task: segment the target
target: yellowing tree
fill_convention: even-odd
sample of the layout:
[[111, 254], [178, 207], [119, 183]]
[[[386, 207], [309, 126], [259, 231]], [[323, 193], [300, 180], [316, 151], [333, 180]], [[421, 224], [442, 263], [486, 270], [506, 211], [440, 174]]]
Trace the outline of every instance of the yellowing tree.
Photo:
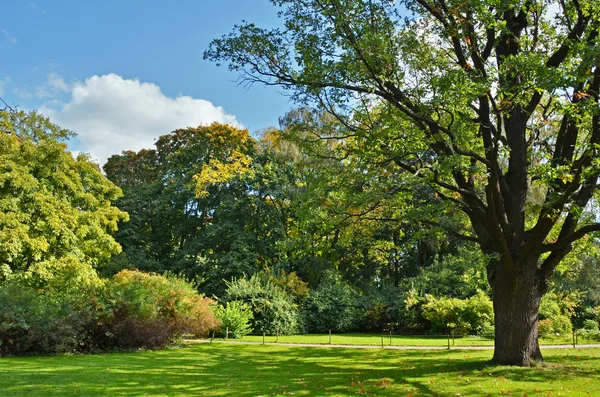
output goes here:
[[51, 123], [48, 119], [35, 113], [13, 112], [6, 110], [0, 113], [0, 281], [13, 277], [21, 277], [38, 286], [52, 285], [65, 291], [96, 278], [94, 268], [100, 261], [120, 252], [121, 248], [109, 234], [116, 230], [118, 221], [128, 219], [128, 215], [111, 204], [121, 195], [121, 190], [103, 176], [98, 166], [82, 153], [74, 159], [63, 141], [73, 134]]

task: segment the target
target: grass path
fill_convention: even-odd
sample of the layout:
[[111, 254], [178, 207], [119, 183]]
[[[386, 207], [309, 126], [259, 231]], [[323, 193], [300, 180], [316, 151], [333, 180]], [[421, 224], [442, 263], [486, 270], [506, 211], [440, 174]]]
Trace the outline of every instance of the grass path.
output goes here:
[[492, 353], [488, 350], [434, 350], [344, 349], [227, 344], [223, 343], [203, 344], [171, 350], [95, 355], [0, 358], [0, 396], [238, 396], [243, 397], [270, 396], [400, 396], [405, 397], [448, 396], [595, 396], [600, 388], [600, 349], [553, 349], [544, 351], [548, 366], [537, 368], [495, 367], [488, 364]]

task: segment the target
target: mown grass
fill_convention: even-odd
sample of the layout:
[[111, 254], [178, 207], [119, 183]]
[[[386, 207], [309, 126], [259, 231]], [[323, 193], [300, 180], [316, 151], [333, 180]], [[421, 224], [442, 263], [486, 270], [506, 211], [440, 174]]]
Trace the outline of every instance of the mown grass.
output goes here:
[[[431, 346], [446, 347], [449, 341], [451, 346], [463, 347], [468, 346], [493, 346], [494, 339], [475, 336], [448, 338], [447, 336], [429, 335], [406, 336], [400, 335], [392, 335], [391, 337], [387, 334], [350, 334], [331, 334], [331, 344], [350, 345], [381, 346], [382, 344], [388, 346]], [[264, 337], [265, 343], [286, 343], [299, 344], [303, 343], [312, 344], [330, 344], [330, 338], [328, 334], [299, 334], [301, 335], [279, 336], [275, 336], [269, 335]], [[572, 344], [572, 335], [566, 335], [561, 337], [541, 339], [540, 343], [547, 345], [566, 344]], [[242, 341], [263, 342], [263, 335], [247, 335], [240, 339]], [[578, 343], [594, 343], [594, 341], [583, 340], [582, 338], [578, 338]]]
[[437, 350], [433, 351], [289, 347], [274, 345], [239, 345], [215, 343], [206, 343], [172, 350], [97, 355], [0, 358], [0, 396], [280, 396], [413, 396], [579, 396], [596, 395], [600, 389], [600, 349], [551, 349], [544, 351], [548, 366], [535, 368], [496, 367], [488, 364], [492, 351]]
[[[331, 334], [331, 344], [348, 345], [381, 346], [383, 344], [387, 346], [438, 346], [442, 347], [447, 346], [448, 342], [447, 336], [404, 336], [394, 335], [390, 336], [385, 334]], [[297, 344], [301, 343], [314, 344], [329, 344], [330, 339], [328, 334], [301, 334], [303, 335], [278, 336], [264, 336], [265, 343], [290, 343]], [[467, 337], [463, 338], [450, 338], [450, 344], [456, 346], [489, 346], [493, 345], [493, 340], [479, 337]], [[242, 341], [263, 342], [263, 335], [247, 335], [240, 339]]]

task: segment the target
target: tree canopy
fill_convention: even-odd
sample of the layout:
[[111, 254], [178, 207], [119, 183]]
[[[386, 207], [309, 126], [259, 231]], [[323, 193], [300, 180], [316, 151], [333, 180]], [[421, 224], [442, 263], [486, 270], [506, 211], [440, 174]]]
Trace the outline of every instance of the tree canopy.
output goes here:
[[113, 205], [113, 201], [122, 195], [121, 190], [103, 176], [98, 165], [82, 154], [74, 158], [63, 142], [73, 134], [53, 124], [46, 118], [35, 113], [5, 111], [0, 112], [0, 280], [19, 277], [38, 287], [50, 284], [60, 285], [64, 291], [95, 279], [95, 268], [99, 262], [122, 250], [111, 234], [117, 229], [117, 223], [128, 219], [128, 215]]

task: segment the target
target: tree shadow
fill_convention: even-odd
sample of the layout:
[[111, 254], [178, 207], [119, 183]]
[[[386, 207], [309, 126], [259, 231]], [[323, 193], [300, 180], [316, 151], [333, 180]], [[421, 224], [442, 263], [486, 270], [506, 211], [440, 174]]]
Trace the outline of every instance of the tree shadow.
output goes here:
[[481, 396], [498, 395], [502, 390], [515, 395], [535, 395], [550, 391], [552, 386], [571, 379], [599, 381], [595, 351], [563, 352], [559, 354], [547, 354], [550, 364], [544, 368], [495, 367], [490, 365], [491, 351], [405, 351], [382, 349], [347, 349], [215, 344], [204, 344], [173, 350], [133, 353], [78, 356], [55, 356], [0, 359], [0, 385], [5, 396], [39, 395], [50, 396], [65, 394], [87, 396], [103, 395], [124, 396], [276, 396], [280, 395], [313, 396], [329, 395], [348, 396], [455, 396], [458, 392], [463, 396]]

